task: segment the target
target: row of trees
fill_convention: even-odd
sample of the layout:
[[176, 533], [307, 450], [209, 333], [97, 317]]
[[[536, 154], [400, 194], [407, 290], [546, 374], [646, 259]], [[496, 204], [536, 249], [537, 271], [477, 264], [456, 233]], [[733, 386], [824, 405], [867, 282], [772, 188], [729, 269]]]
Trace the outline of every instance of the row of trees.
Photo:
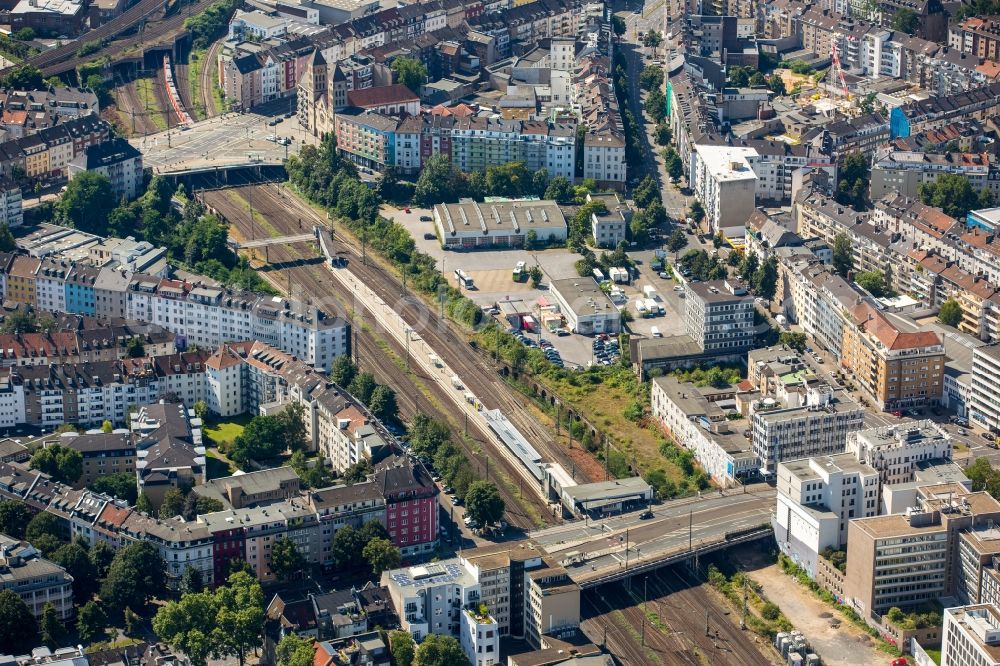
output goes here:
[[485, 172], [472, 172], [467, 174], [459, 171], [446, 156], [436, 155], [427, 160], [423, 165], [414, 190], [413, 203], [420, 206], [430, 207], [438, 203], [455, 202], [460, 198], [467, 197], [482, 201], [486, 195], [496, 196], [519, 197], [529, 195], [543, 197], [550, 182], [548, 171], [544, 168], [534, 172], [527, 169], [525, 163], [519, 161], [490, 166]]
[[963, 220], [969, 211], [978, 208], [986, 208], [994, 205], [994, 195], [988, 188], [982, 188], [977, 192], [972, 186], [968, 178], [957, 174], [943, 174], [938, 176], [934, 183], [920, 183], [918, 190], [918, 196], [924, 204], [940, 208], [948, 215], [959, 220]]
[[388, 385], [381, 385], [376, 382], [373, 374], [359, 371], [348, 355], [341, 355], [334, 360], [330, 374], [331, 380], [340, 386], [346, 388], [348, 392], [360, 401], [381, 421], [396, 421], [398, 417], [398, 406], [395, 392]]

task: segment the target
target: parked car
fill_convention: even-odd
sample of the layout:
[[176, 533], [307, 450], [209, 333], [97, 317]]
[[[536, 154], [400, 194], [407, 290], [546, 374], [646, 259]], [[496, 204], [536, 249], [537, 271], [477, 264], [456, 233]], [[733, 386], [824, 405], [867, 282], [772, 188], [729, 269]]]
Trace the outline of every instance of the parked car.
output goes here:
[[429, 222], [433, 221], [433, 218], [429, 216], [425, 215], [424, 216], [420, 216], [419, 219], [422, 222]]
[[436, 234], [432, 233], [424, 233], [423, 237], [424, 237], [425, 240], [437, 240], [437, 238]]

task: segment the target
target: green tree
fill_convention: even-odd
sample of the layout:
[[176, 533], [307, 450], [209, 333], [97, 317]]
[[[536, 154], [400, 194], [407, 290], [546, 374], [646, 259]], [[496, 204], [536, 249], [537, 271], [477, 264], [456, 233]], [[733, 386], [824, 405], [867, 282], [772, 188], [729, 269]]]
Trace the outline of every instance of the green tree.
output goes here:
[[331, 380], [339, 386], [346, 388], [351, 382], [358, 371], [351, 360], [350, 356], [345, 354], [336, 357], [332, 363], [331, 372]]
[[73, 177], [66, 186], [66, 190], [55, 204], [56, 220], [60, 223], [90, 233], [107, 236], [107, 224], [108, 218], [116, 203], [111, 187], [111, 183], [108, 177], [95, 171], [85, 171]]
[[58, 612], [53, 604], [50, 602], [45, 604], [41, 620], [39, 625], [41, 633], [41, 642], [47, 647], [54, 650], [61, 645], [66, 633], [65, 626], [58, 616]]
[[218, 597], [210, 591], [185, 593], [178, 601], [171, 601], [159, 608], [153, 619], [153, 629], [157, 636], [175, 649], [181, 651], [190, 659], [193, 666], [206, 666], [209, 657], [221, 657], [224, 638], [215, 623], [219, 613]]
[[649, 30], [643, 38], [643, 45], [655, 50], [662, 42], [662, 36], [657, 30]]
[[138, 498], [138, 493], [135, 475], [127, 472], [122, 472], [100, 477], [93, 482], [90, 486], [92, 490], [112, 496], [125, 501], [130, 505], [135, 504]]
[[103, 541], [98, 541], [88, 550], [88, 558], [94, 566], [96, 573], [95, 579], [98, 581], [104, 579], [107, 575], [116, 553], [109, 544]]
[[959, 219], [964, 219], [969, 210], [977, 208], [980, 203], [980, 196], [972, 187], [968, 178], [958, 174], [941, 174], [934, 183], [922, 183], [917, 190], [922, 203], [942, 209], [946, 215]]
[[25, 540], [46, 554], [52, 553], [61, 546], [64, 532], [60, 519], [48, 512], [42, 511], [32, 517], [25, 530]]
[[389, 642], [389, 647], [395, 666], [412, 666], [415, 656], [416, 647], [412, 636], [408, 631], [394, 630], [389, 632], [388, 636]]
[[759, 297], [769, 300], [774, 297], [777, 289], [778, 272], [777, 257], [771, 256], [764, 262], [753, 276], [754, 290]]
[[304, 408], [299, 402], [289, 402], [276, 416], [280, 428], [283, 435], [283, 441], [281, 445], [281, 451], [297, 451], [304, 447], [307, 433], [304, 418]]
[[401, 552], [390, 540], [383, 538], [373, 538], [364, 547], [362, 552], [364, 559], [368, 562], [372, 569], [373, 574], [379, 576], [384, 571], [394, 569], [399, 567], [401, 563]]
[[659, 88], [663, 84], [664, 78], [664, 72], [662, 68], [656, 65], [646, 65], [640, 73], [639, 78], [639, 84], [642, 89], [649, 91]]
[[669, 177], [675, 182], [679, 180], [683, 174], [683, 163], [678, 153], [673, 153], [666, 162], [666, 166]]
[[569, 203], [573, 201], [574, 197], [574, 187], [565, 177], [557, 176], [550, 180], [545, 191], [543, 199], [554, 200], [560, 203]]
[[466, 513], [481, 526], [485, 526], [498, 523], [502, 516], [505, 509], [505, 504], [495, 485], [486, 481], [476, 481], [470, 485], [465, 495]]
[[616, 15], [612, 15], [612, 29], [615, 35], [619, 37], [619, 38], [625, 34], [627, 30], [627, 26], [623, 18]]
[[0, 223], [0, 252], [11, 252], [16, 250], [16, 241], [7, 223]]
[[152, 515], [154, 511], [153, 503], [145, 493], [140, 493], [136, 502], [136, 510], [147, 515]]
[[312, 639], [290, 633], [282, 637], [276, 648], [277, 666], [311, 666], [313, 662], [314, 650]]
[[32, 518], [32, 513], [28, 506], [20, 501], [8, 500], [0, 501], [0, 532], [17, 539], [24, 538], [26, 528]]
[[185, 497], [183, 492], [177, 488], [170, 488], [164, 494], [158, 513], [160, 519], [168, 519], [183, 514], [185, 505]]
[[15, 66], [0, 78], [0, 87], [8, 88], [18, 90], [36, 90], [44, 87], [44, 81], [42, 73], [40, 69], [30, 64], [21, 64]]
[[920, 16], [914, 11], [907, 8], [903, 8], [896, 11], [892, 21], [893, 30], [901, 31], [909, 35], [915, 35], [920, 28]]
[[342, 476], [345, 482], [349, 484], [363, 482], [372, 471], [371, 463], [366, 459], [362, 459], [344, 471]]
[[868, 187], [870, 179], [870, 169], [868, 158], [858, 150], [847, 155], [840, 173], [841, 178], [838, 184], [836, 199], [842, 204], [851, 206], [856, 210], [864, 210], [868, 196]]
[[492, 195], [514, 197], [520, 196], [530, 191], [532, 186], [532, 175], [523, 162], [517, 161], [487, 167], [486, 180], [487, 191]]
[[675, 260], [677, 253], [688, 245], [688, 241], [687, 236], [681, 229], [677, 228], [672, 231], [666, 242], [667, 249], [675, 255]]
[[111, 563], [107, 575], [101, 587], [101, 599], [112, 608], [125, 609], [123, 608], [142, 609], [148, 600], [163, 592], [166, 585], [166, 570], [165, 563], [154, 545], [149, 542], [141, 541], [129, 545], [118, 551]]
[[416, 651], [414, 666], [468, 666], [468, 660], [458, 641], [454, 637], [437, 634], [430, 634], [425, 638]]
[[429, 207], [439, 203], [456, 202], [462, 190], [461, 181], [461, 176], [448, 159], [442, 155], [437, 155], [431, 157], [424, 162], [414, 190], [413, 201], [416, 206]]
[[126, 354], [128, 358], [143, 358], [146, 354], [143, 342], [141, 338], [135, 336], [130, 338], [126, 345]]
[[427, 79], [428, 73], [427, 67], [419, 60], [413, 58], [403, 57], [397, 57], [391, 63], [390, 68], [394, 74], [397, 82], [404, 85], [416, 94], [420, 93], [421, 88]]
[[31, 468], [42, 472], [63, 483], [72, 484], [76, 483], [82, 475], [82, 454], [74, 449], [57, 444], [53, 444], [36, 450], [32, 455], [29, 463]]
[[539, 197], [543, 197], [550, 180], [548, 171], [545, 167], [534, 172], [531, 177], [530, 193]]
[[247, 654], [255, 649], [259, 644], [264, 619], [263, 602], [263, 594], [259, 582], [248, 573], [238, 572], [229, 577], [228, 584], [216, 591], [219, 604], [219, 611], [216, 617], [216, 626], [221, 630], [224, 637], [224, 652], [236, 657], [240, 666], [244, 666]]
[[16, 592], [10, 590], [2, 590], [0, 594], [0, 644], [5, 652], [12, 654], [26, 654], [38, 644], [38, 630], [36, 621], [29, 608]]
[[778, 96], [785, 96], [787, 93], [786, 87], [783, 79], [779, 74], [775, 73], [770, 76], [768, 80], [768, 87]]
[[200, 570], [192, 566], [187, 566], [182, 576], [180, 587], [182, 594], [187, 593], [197, 593], [204, 591], [204, 582], [202, 574]]
[[776, 621], [780, 616], [781, 612], [779, 607], [772, 602], [766, 602], [761, 608], [761, 616], [768, 621]]
[[101, 605], [94, 601], [89, 601], [78, 611], [76, 627], [77, 631], [84, 643], [89, 644], [103, 640], [106, 636], [108, 625], [108, 618]]
[[960, 305], [954, 298], [950, 298], [942, 304], [939, 310], [938, 318], [941, 323], [956, 328], [962, 319], [962, 310]]
[[867, 291], [873, 296], [877, 298], [884, 296], [888, 293], [885, 276], [882, 271], [875, 270], [863, 272], [858, 274], [855, 279], [856, 283], [863, 289]]
[[388, 421], [395, 420], [398, 415], [398, 407], [395, 392], [389, 387], [385, 385], [379, 385], [372, 393], [369, 403], [369, 409], [375, 417], [382, 421]]
[[834, 245], [832, 253], [833, 257], [832, 261], [834, 269], [842, 277], [846, 278], [850, 272], [854, 269], [852, 246], [850, 238], [842, 232], [837, 234], [834, 239]]
[[73, 578], [74, 601], [78, 605], [88, 601], [97, 592], [99, 585], [98, 570], [90, 558], [88, 551], [78, 543], [73, 543], [60, 546], [48, 556], [51, 560], [64, 568]]
[[801, 353], [805, 351], [807, 344], [807, 336], [803, 333], [787, 331], [783, 331], [779, 334], [778, 343], [784, 345], [785, 345], [792, 349]]
[[288, 580], [294, 577], [305, 569], [306, 565], [305, 559], [291, 540], [286, 537], [275, 540], [271, 550], [271, 560], [270, 564], [272, 572], [281, 580]]
[[246, 468], [251, 460], [257, 460], [273, 458], [286, 449], [288, 442], [285, 429], [287, 425], [286, 420], [279, 415], [254, 416], [241, 433], [236, 437], [229, 453], [230, 458], [242, 469]]
[[695, 223], [699, 223], [705, 218], [705, 211], [703, 206], [700, 201], [696, 200], [692, 204], [688, 216], [692, 218]]
[[529, 268], [529, 275], [530, 285], [534, 288], [538, 288], [540, 283], [543, 278], [543, 274], [541, 269], [538, 265], [534, 265]]
[[200, 419], [203, 423], [207, 420], [209, 413], [209, 409], [207, 403], [203, 400], [198, 400], [193, 404], [193, 408], [196, 418]]
[[347, 524], [336, 531], [331, 543], [331, 552], [338, 569], [347, 569], [355, 567], [359, 564], [364, 544], [362, 536], [358, 530]]
[[654, 138], [657, 145], [666, 146], [672, 142], [672, 131], [666, 123], [662, 122], [655, 126], [654, 131]]
[[348, 392], [365, 405], [368, 405], [378, 385], [371, 373], [363, 372], [359, 372], [354, 378], [348, 387]]

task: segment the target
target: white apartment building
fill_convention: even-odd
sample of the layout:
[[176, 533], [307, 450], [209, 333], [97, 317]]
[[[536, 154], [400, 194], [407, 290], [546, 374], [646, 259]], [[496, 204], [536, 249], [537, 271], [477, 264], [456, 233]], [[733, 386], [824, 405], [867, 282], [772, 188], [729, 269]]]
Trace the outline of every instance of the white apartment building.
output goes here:
[[[387, 588], [399, 616], [401, 629], [410, 633], [418, 643], [429, 634], [461, 636], [462, 610], [471, 605], [477, 607], [481, 601], [479, 584], [472, 572], [457, 558], [383, 572], [380, 583]], [[475, 656], [466, 654], [474, 662]]]
[[945, 609], [941, 649], [941, 666], [1000, 666], [1000, 610], [995, 604], [981, 604], [981, 605], [957, 607]]
[[625, 140], [615, 131], [605, 131], [603, 132], [588, 132], [584, 137], [583, 160], [583, 178], [593, 178], [600, 186], [622, 187], [626, 181]]
[[677, 444], [691, 450], [697, 460], [717, 483], [726, 486], [735, 485], [742, 479], [755, 474], [760, 466], [759, 459], [753, 452], [751, 442], [743, 433], [749, 429], [749, 424], [735, 409], [735, 388], [716, 389], [696, 387], [693, 383], [682, 383], [672, 376], [653, 378], [651, 392], [652, 414], [669, 433]]
[[460, 643], [472, 666], [493, 666], [501, 662], [499, 656], [499, 639], [500, 635], [498, 623], [487, 613], [482, 615], [478, 608], [470, 607], [461, 611]]
[[848, 436], [847, 451], [860, 461], [865, 462], [878, 471], [882, 485], [891, 485], [913, 481], [914, 471], [918, 463], [938, 459], [951, 460], [953, 446], [949, 435], [930, 420], [915, 421], [905, 421], [887, 426], [856, 431]]
[[969, 407], [969, 419], [979, 425], [988, 429], [992, 432], [1000, 432], [1000, 393], [997, 389], [1000, 384], [1000, 347], [992, 345], [974, 349], [972, 353], [972, 369], [971, 392]]
[[718, 280], [698, 283], [686, 282], [685, 287], [687, 305], [685, 309], [685, 331], [704, 351], [719, 354], [740, 354], [752, 348], [755, 336], [753, 297], [735, 283]]
[[39, 309], [51, 312], [67, 312], [65, 281], [74, 264], [63, 260], [54, 259], [45, 257], [41, 260], [35, 272], [35, 288], [36, 304]]
[[11, 181], [3, 179], [0, 182], [0, 224], [5, 223], [12, 228], [23, 225], [23, 204], [21, 188]]
[[317, 308], [295, 300], [260, 295], [141, 275], [136, 275], [129, 284], [126, 305], [126, 318], [158, 324], [184, 338], [188, 344], [196, 344], [202, 347], [216, 347], [226, 341], [258, 340], [285, 351], [322, 370], [329, 370], [334, 357], [347, 352], [349, 325], [344, 319], [331, 317]]
[[852, 454], [841, 453], [836, 455], [815, 457], [779, 463], [777, 467], [777, 504], [774, 520], [775, 537], [780, 549], [806, 571], [811, 577], [815, 577], [817, 563], [821, 553], [828, 548], [839, 550], [846, 544], [848, 525], [851, 519], [878, 515], [879, 480], [877, 471], [865, 463], [858, 462]]
[[60, 620], [69, 621], [74, 615], [72, 586], [73, 578], [61, 567], [42, 557], [41, 553], [31, 544], [14, 539], [5, 535], [0, 535], [0, 583], [0, 590], [10, 590], [19, 596], [26, 604], [29, 610], [37, 620], [41, 618], [46, 605], [50, 603], [54, 606]]
[[750, 159], [758, 155], [754, 148], [698, 145], [692, 153], [691, 177], [693, 190], [704, 208], [709, 229], [714, 233], [721, 230], [727, 237], [742, 238], [745, 234], [745, 224], [755, 207], [757, 182], [758, 178], [751, 166]]

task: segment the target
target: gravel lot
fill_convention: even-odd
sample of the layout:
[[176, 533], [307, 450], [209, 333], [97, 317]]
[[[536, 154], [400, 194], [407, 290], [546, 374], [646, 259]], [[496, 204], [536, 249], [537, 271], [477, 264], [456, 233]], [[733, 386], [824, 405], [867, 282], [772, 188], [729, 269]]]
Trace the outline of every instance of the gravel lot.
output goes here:
[[806, 636], [810, 645], [826, 666], [865, 666], [888, 663], [891, 659], [888, 655], [877, 650], [870, 636], [846, 621], [841, 621], [839, 614], [785, 574], [775, 564], [750, 572], [750, 577], [762, 586], [766, 597], [780, 607], [785, 616], [791, 620], [797, 630]]

